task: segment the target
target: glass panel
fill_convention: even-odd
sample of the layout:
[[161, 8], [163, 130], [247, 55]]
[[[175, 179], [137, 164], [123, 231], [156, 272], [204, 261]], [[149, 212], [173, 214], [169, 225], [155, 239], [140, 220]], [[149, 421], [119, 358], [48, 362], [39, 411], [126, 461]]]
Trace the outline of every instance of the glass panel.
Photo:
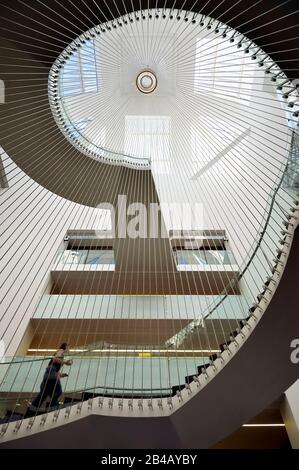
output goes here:
[[69, 266], [70, 265], [88, 264], [99, 265], [115, 265], [115, 259], [113, 250], [107, 250], [66, 250], [62, 252], [57, 254], [57, 258], [55, 264], [65, 265]]
[[87, 255], [86, 264], [115, 264], [114, 254], [113, 250], [90, 250]]
[[96, 59], [95, 54], [94, 41], [92, 41], [87, 43], [80, 51], [81, 57], [81, 66], [82, 74], [83, 90], [85, 93], [96, 92], [98, 91], [97, 80]]
[[225, 253], [224, 257], [224, 261], [223, 264], [226, 264], [237, 265], [237, 262], [232, 252], [226, 250]]
[[284, 176], [283, 183], [283, 187], [294, 190], [294, 191], [299, 189], [299, 134], [296, 130], [292, 130], [290, 150], [289, 159], [286, 171]]
[[[245, 55], [242, 49], [236, 49], [235, 44], [228, 45], [221, 37], [207, 38], [197, 38], [194, 77], [194, 89], [195, 93], [204, 93], [212, 91], [216, 93], [220, 90], [225, 95], [229, 97], [248, 99], [250, 98], [250, 93], [254, 76], [251, 59]], [[234, 76], [235, 82], [233, 86], [231, 84], [231, 77]]]
[[64, 67], [61, 82], [61, 96], [72, 96], [84, 93], [98, 92], [97, 70], [96, 65], [96, 58], [94, 45], [94, 41], [90, 41], [68, 59]]
[[204, 265], [208, 264], [207, 263], [206, 257], [205, 255], [205, 251], [201, 250], [192, 250], [194, 251], [190, 252], [190, 256], [192, 254], [191, 260], [191, 264]]
[[[76, 354], [72, 357], [73, 365], [65, 370], [70, 376], [62, 382], [63, 390], [65, 394], [78, 390], [101, 388], [109, 394], [115, 389], [133, 394], [135, 388], [140, 394], [140, 390], [146, 390], [150, 393], [153, 389], [168, 392], [170, 387], [184, 382], [186, 374], [196, 374], [196, 365], [200, 365], [206, 361], [201, 357], [151, 357], [147, 359], [133, 357], [122, 357], [116, 352], [116, 356], [103, 357], [84, 357]], [[30, 356], [10, 358], [8, 364], [0, 364], [0, 374], [5, 378], [0, 387], [0, 393], [19, 393], [18, 401], [25, 393], [29, 403], [38, 392], [51, 354], [47, 359], [36, 356]]]
[[178, 265], [203, 265], [207, 264], [205, 256], [205, 252], [200, 250], [177, 250], [176, 254], [177, 254]]
[[237, 264], [231, 252], [226, 250], [177, 250], [176, 253], [178, 265], [226, 265]]
[[67, 250], [63, 252], [63, 253], [60, 260], [60, 263], [66, 264], [70, 264], [74, 265], [79, 264], [85, 264], [86, 259], [88, 252], [87, 250], [81, 250], [75, 251], [71, 250]]
[[61, 83], [62, 96], [70, 96], [82, 93], [81, 92], [81, 77], [80, 68], [79, 53], [72, 55], [67, 61], [64, 67], [63, 72]]
[[212, 265], [221, 265], [225, 264], [224, 261], [224, 257], [225, 251], [212, 250], [208, 250], [204, 253], [206, 254], [207, 264]]

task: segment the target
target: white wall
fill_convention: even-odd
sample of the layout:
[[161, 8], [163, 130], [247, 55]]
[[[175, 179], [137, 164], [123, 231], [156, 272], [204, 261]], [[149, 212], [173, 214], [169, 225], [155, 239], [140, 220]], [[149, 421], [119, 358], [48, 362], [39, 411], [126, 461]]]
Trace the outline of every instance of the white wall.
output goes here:
[[1, 231], [0, 242], [1, 274], [0, 292], [1, 304], [0, 326], [1, 338], [5, 342], [6, 356], [14, 354], [24, 333], [41, 295], [48, 290], [49, 274], [57, 251], [65, 234], [68, 229], [99, 229], [110, 228], [110, 213], [99, 209], [94, 209], [68, 201], [50, 192], [39, 185], [20, 170], [8, 156], [4, 154], [3, 161], [9, 187], [0, 194]]

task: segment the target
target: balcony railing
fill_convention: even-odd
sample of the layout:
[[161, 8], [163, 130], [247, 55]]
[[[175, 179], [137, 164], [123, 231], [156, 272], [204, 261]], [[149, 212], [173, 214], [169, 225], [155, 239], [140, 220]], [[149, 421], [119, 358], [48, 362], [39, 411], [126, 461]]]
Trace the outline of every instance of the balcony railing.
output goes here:
[[236, 272], [239, 269], [237, 264], [231, 251], [227, 250], [212, 250], [206, 249], [204, 250], [176, 250], [175, 254], [177, 262], [177, 269], [180, 271], [232, 271]]
[[295, 192], [299, 190], [299, 131], [295, 129], [292, 132], [290, 151], [288, 164], [287, 168], [283, 182], [283, 187], [287, 188], [287, 189]]
[[52, 270], [59, 271], [115, 271], [115, 259], [113, 250], [65, 250], [58, 253]]

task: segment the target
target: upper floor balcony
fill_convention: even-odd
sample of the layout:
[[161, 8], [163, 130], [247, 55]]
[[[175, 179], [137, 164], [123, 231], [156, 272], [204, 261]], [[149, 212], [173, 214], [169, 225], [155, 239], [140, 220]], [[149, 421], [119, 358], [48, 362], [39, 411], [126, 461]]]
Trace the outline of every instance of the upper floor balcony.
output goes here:
[[59, 252], [55, 261], [53, 268], [53, 270], [62, 271], [115, 271], [115, 262], [114, 251], [110, 249], [83, 249], [79, 248], [76, 250], [68, 249]]

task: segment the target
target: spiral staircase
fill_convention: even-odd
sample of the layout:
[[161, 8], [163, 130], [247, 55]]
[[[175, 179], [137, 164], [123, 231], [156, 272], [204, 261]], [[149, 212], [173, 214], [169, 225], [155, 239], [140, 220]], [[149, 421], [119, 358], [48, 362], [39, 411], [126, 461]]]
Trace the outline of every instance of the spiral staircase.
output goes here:
[[[1, 53], [6, 102], [1, 108], [1, 216], [4, 222], [1, 247], [1, 330], [5, 348], [1, 369], [1, 407], [0, 448], [72, 447], [99, 448], [208, 448], [228, 435], [284, 393], [298, 377], [298, 368], [290, 360], [290, 346], [298, 326], [296, 294], [299, 261], [298, 138], [299, 99], [292, 54], [294, 9], [287, 13], [282, 4], [274, 7], [263, 1], [260, 10], [244, 2], [124, 2], [62, 2], [58, 5], [45, 1], [0, 3], [3, 17]], [[54, 344], [66, 338], [74, 345], [73, 358], [60, 409], [29, 407], [36, 393]], [[142, 204], [148, 212], [156, 204], [160, 205], [159, 236], [150, 238], [150, 220], [144, 223], [146, 236], [140, 236], [141, 218], [134, 226], [136, 237], [121, 237], [121, 224], [130, 225], [133, 213], [123, 216], [119, 196], [126, 195], [126, 205]], [[179, 230], [164, 207], [177, 200], [183, 203]], [[192, 211], [189, 220], [183, 212], [201, 200], [205, 217]], [[115, 207], [116, 223], [112, 228], [107, 211]]]

